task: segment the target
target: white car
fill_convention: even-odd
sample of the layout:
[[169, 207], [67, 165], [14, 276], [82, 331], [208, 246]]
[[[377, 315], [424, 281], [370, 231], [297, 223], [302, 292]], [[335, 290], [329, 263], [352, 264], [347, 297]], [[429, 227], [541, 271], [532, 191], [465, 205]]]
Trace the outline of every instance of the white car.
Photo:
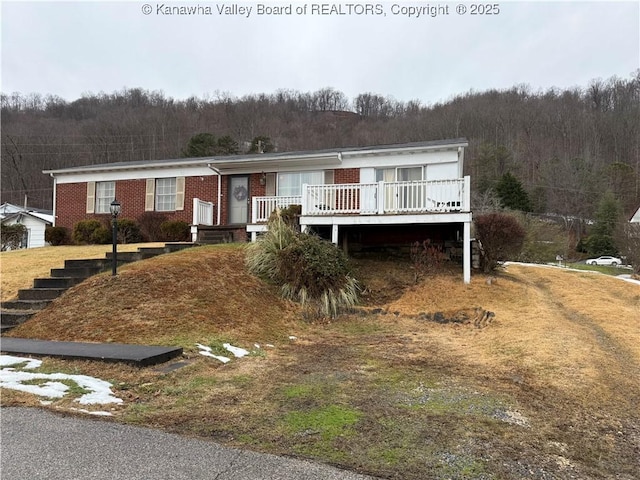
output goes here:
[[622, 260], [619, 258], [611, 256], [602, 256], [592, 259], [587, 259], [586, 262], [587, 265], [606, 265], [615, 266], [622, 265]]

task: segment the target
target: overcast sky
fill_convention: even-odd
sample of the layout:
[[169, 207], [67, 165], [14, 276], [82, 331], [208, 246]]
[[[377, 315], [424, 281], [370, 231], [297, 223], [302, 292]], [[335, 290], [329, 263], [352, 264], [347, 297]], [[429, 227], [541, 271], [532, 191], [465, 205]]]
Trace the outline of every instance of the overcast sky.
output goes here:
[[[159, 90], [176, 99], [215, 96], [218, 91], [240, 96], [252, 93], [272, 93], [281, 88], [310, 92], [329, 86], [345, 93], [351, 100], [359, 93], [372, 92], [404, 101], [419, 99], [424, 105], [441, 102], [471, 90], [501, 89], [528, 83], [534, 91], [587, 85], [592, 79], [616, 76], [627, 78], [640, 67], [640, 2], [605, 1], [499, 2], [485, 8], [485, 15], [468, 2], [320, 3], [324, 0], [285, 2], [261, 2], [264, 7], [292, 7], [279, 14], [258, 11], [259, 2], [155, 1], [14, 2], [2, 0], [1, 21], [2, 33], [1, 92], [54, 94], [73, 101], [84, 93], [112, 92], [126, 87]], [[246, 11], [220, 15], [219, 7], [244, 6]], [[180, 15], [173, 6], [194, 8], [196, 15]], [[406, 7], [432, 6], [432, 10], [420, 11]]]

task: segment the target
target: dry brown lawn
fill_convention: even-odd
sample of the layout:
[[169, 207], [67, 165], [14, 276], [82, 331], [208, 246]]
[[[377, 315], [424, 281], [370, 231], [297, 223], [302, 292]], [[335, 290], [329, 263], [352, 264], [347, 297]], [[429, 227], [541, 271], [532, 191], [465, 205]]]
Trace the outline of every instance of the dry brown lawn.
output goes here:
[[[539, 267], [510, 265], [489, 285], [484, 275], [474, 275], [471, 285], [463, 285], [459, 270], [432, 275], [415, 286], [408, 263], [358, 260], [355, 267], [365, 288], [361, 310], [332, 321], [304, 322], [299, 307], [278, 298], [273, 288], [247, 275], [240, 246], [202, 247], [125, 266], [116, 278], [100, 274], [69, 291], [46, 310], [11, 334], [48, 339], [182, 344], [188, 366], [170, 373], [94, 362], [46, 361], [47, 370], [91, 374], [110, 380], [125, 403], [113, 409], [116, 420], [150, 426], [267, 452], [307, 457], [386, 478], [411, 479], [595, 479], [610, 478], [629, 480], [640, 478], [640, 287], [608, 276]], [[196, 342], [217, 346], [224, 340], [255, 351], [252, 355], [225, 365], [197, 354]], [[3, 391], [2, 404], [38, 404], [30, 395]], [[433, 321], [436, 313], [447, 319], [469, 317], [468, 321], [441, 323]], [[473, 324], [476, 312], [492, 312], [481, 325]], [[67, 410], [73, 400], [55, 401], [50, 408]]]
[[[65, 246], [47, 247], [0, 252], [0, 297], [4, 300], [9, 300], [16, 297], [19, 289], [29, 288], [33, 286], [33, 279], [49, 277], [51, 268], [63, 268], [65, 259], [82, 259], [103, 258], [107, 252], [111, 252], [112, 247], [108, 245], [88, 245], [86, 246]], [[132, 244], [118, 245], [118, 252], [124, 252], [136, 251], [139, 247], [156, 246], [164, 245], [160, 243], [148, 243], [144, 244]]]

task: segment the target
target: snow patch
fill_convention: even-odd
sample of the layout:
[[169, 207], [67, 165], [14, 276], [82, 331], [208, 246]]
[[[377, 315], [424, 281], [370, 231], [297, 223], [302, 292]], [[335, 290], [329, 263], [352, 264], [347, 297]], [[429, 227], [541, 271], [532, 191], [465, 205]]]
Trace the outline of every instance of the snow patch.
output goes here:
[[229, 362], [230, 358], [213, 354], [212, 351], [211, 347], [199, 344], [195, 345], [200, 349], [199, 353], [204, 356], [214, 358], [225, 364]]
[[4, 368], [5, 367], [14, 365], [18, 365], [26, 362], [27, 365], [24, 366], [23, 369], [33, 369], [41, 367], [42, 361], [40, 360], [22, 357], [18, 357], [7, 355], [0, 355], [0, 367]]
[[[62, 398], [68, 393], [69, 387], [61, 380], [71, 380], [81, 388], [88, 391], [75, 401], [83, 405], [100, 404], [123, 403], [123, 400], [115, 396], [111, 390], [112, 384], [103, 380], [88, 376], [57, 373], [48, 374], [44, 373], [17, 371], [13, 368], [1, 368], [0, 373], [0, 387], [29, 393], [48, 398]], [[0, 366], [18, 365], [27, 362], [24, 368], [33, 369], [41, 365], [42, 361], [4, 355], [0, 359]]]
[[239, 347], [236, 347], [228, 343], [226, 343], [222, 345], [224, 348], [233, 354], [236, 358], [240, 358], [245, 356], [249, 354], [249, 351]]

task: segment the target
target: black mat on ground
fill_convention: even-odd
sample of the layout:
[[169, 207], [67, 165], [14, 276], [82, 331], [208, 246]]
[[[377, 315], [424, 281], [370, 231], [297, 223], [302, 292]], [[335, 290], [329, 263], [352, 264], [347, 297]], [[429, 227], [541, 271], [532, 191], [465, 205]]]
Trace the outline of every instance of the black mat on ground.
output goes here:
[[162, 363], [181, 355], [183, 349], [179, 347], [151, 346], [111, 343], [88, 343], [38, 340], [3, 337], [0, 341], [0, 351], [4, 353], [40, 356], [48, 356], [69, 359], [98, 360], [108, 362], [121, 362], [136, 365], [142, 367]]

